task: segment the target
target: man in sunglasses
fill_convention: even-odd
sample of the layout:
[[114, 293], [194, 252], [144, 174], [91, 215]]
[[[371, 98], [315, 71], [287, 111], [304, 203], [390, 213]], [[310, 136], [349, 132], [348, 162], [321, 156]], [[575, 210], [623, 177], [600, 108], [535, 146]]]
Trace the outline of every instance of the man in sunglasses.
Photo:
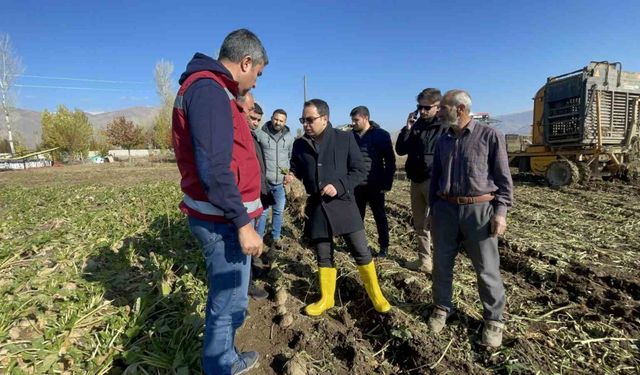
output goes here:
[[405, 126], [401, 131], [396, 142], [395, 148], [398, 155], [407, 155], [405, 166], [406, 173], [411, 182], [410, 195], [413, 223], [418, 239], [418, 256], [416, 260], [406, 263], [405, 267], [415, 271], [428, 273], [432, 272], [433, 264], [431, 246], [431, 236], [426, 226], [425, 220], [429, 213], [429, 187], [434, 149], [437, 139], [446, 131], [446, 126], [441, 124], [435, 116], [438, 112], [441, 98], [440, 90], [433, 88], [426, 88], [417, 95], [417, 110], [410, 113]]
[[305, 134], [294, 142], [291, 161], [290, 174], [286, 177], [285, 184], [295, 177], [301, 180], [308, 195], [305, 210], [305, 233], [314, 243], [319, 271], [319, 279], [321, 298], [315, 303], [306, 306], [305, 311], [309, 316], [318, 316], [334, 306], [337, 271], [334, 264], [333, 236], [340, 236], [344, 238], [357, 266], [366, 291], [376, 310], [381, 313], [387, 313], [392, 307], [382, 294], [379, 286], [375, 266], [368, 245], [363, 223], [353, 195], [354, 188], [362, 182], [366, 176], [366, 170], [361, 153], [353, 133], [334, 129], [329, 122], [329, 106], [324, 100], [313, 99], [304, 103], [303, 114], [300, 120]]

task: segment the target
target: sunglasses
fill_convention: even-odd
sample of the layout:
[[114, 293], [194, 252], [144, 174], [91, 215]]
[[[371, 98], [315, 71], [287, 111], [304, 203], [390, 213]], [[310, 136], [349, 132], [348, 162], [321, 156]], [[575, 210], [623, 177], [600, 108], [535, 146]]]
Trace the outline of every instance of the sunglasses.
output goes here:
[[430, 108], [437, 108], [440, 106], [438, 105], [421, 105], [419, 104], [416, 106], [418, 111], [423, 110], [428, 111], [432, 109]]
[[316, 120], [321, 117], [323, 116], [321, 114], [320, 116], [314, 117], [299, 118], [299, 122], [304, 125], [305, 124], [311, 124]]

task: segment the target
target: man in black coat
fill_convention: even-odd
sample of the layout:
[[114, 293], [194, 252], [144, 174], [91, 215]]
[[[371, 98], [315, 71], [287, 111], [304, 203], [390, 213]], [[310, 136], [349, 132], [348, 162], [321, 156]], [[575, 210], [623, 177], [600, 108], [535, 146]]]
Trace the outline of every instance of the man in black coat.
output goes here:
[[[261, 108], [255, 103], [255, 99], [249, 91], [248, 93], [237, 98], [237, 102], [242, 106], [244, 115], [251, 129], [253, 139], [257, 157], [261, 172], [261, 202], [264, 208], [273, 205], [275, 201], [271, 192], [268, 187], [263, 151], [255, 135], [255, 130], [260, 121], [262, 113], [256, 113], [256, 105], [260, 109], [259, 112], [262, 112]], [[267, 299], [269, 292], [255, 284], [254, 275], [259, 269], [264, 267], [262, 260], [258, 257], [252, 256], [252, 265], [250, 275], [250, 279], [248, 291], [248, 295], [257, 300]]]
[[366, 172], [361, 153], [352, 133], [333, 129], [329, 121], [329, 106], [324, 100], [313, 99], [304, 103], [303, 114], [300, 120], [306, 134], [294, 141], [289, 175], [285, 179], [285, 184], [295, 177], [301, 180], [309, 197], [307, 198], [305, 231], [314, 243], [319, 270], [321, 297], [318, 302], [306, 306], [305, 311], [309, 316], [317, 316], [333, 306], [337, 274], [333, 257], [333, 236], [339, 235], [344, 238], [356, 262], [367, 293], [378, 312], [387, 313], [392, 307], [382, 294], [378, 282], [374, 263], [368, 246], [363, 223], [353, 196], [353, 190], [365, 177]]
[[389, 229], [385, 209], [385, 192], [391, 190], [396, 168], [395, 163], [395, 154], [389, 133], [373, 121], [370, 121], [370, 112], [366, 106], [357, 106], [350, 113], [354, 135], [361, 151], [367, 172], [367, 176], [363, 182], [354, 189], [355, 198], [362, 218], [364, 220], [367, 203], [370, 207], [376, 224], [378, 236], [379, 252], [376, 256], [381, 257], [387, 256], [389, 244]]

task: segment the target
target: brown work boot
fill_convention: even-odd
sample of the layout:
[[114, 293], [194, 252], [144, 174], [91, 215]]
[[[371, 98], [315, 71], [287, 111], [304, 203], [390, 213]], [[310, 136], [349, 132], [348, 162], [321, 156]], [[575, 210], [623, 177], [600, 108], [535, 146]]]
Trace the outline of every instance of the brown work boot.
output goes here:
[[433, 265], [432, 258], [430, 257], [419, 256], [417, 259], [411, 262], [405, 262], [405, 268], [413, 271], [426, 273], [431, 274], [433, 269]]
[[481, 345], [493, 348], [499, 348], [502, 344], [502, 339], [504, 327], [504, 323], [498, 321], [492, 320], [485, 320], [483, 329], [482, 334], [482, 340], [480, 343]]
[[428, 321], [428, 325], [431, 332], [437, 334], [442, 331], [442, 330], [446, 324], [446, 320], [448, 316], [448, 311], [441, 307], [435, 306]]

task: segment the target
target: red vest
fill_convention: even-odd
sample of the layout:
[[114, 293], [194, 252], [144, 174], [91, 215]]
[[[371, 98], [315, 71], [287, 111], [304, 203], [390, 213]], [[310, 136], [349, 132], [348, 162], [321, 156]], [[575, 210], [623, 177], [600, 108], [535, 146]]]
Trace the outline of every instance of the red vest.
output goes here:
[[260, 201], [260, 168], [257, 159], [253, 140], [248, 123], [241, 112], [241, 108], [229, 88], [233, 82], [226, 76], [209, 71], [200, 71], [190, 75], [183, 83], [179, 89], [173, 109], [172, 128], [172, 140], [177, 162], [181, 175], [181, 189], [185, 195], [180, 205], [181, 212], [200, 219], [219, 222], [230, 222], [224, 216], [224, 212], [209, 201], [198, 174], [188, 120], [182, 104], [183, 95], [192, 84], [200, 79], [211, 79], [218, 83], [229, 95], [233, 124], [233, 135], [232, 158], [229, 168], [235, 176], [235, 180], [244, 205], [250, 218], [254, 219], [260, 216], [263, 210]]

